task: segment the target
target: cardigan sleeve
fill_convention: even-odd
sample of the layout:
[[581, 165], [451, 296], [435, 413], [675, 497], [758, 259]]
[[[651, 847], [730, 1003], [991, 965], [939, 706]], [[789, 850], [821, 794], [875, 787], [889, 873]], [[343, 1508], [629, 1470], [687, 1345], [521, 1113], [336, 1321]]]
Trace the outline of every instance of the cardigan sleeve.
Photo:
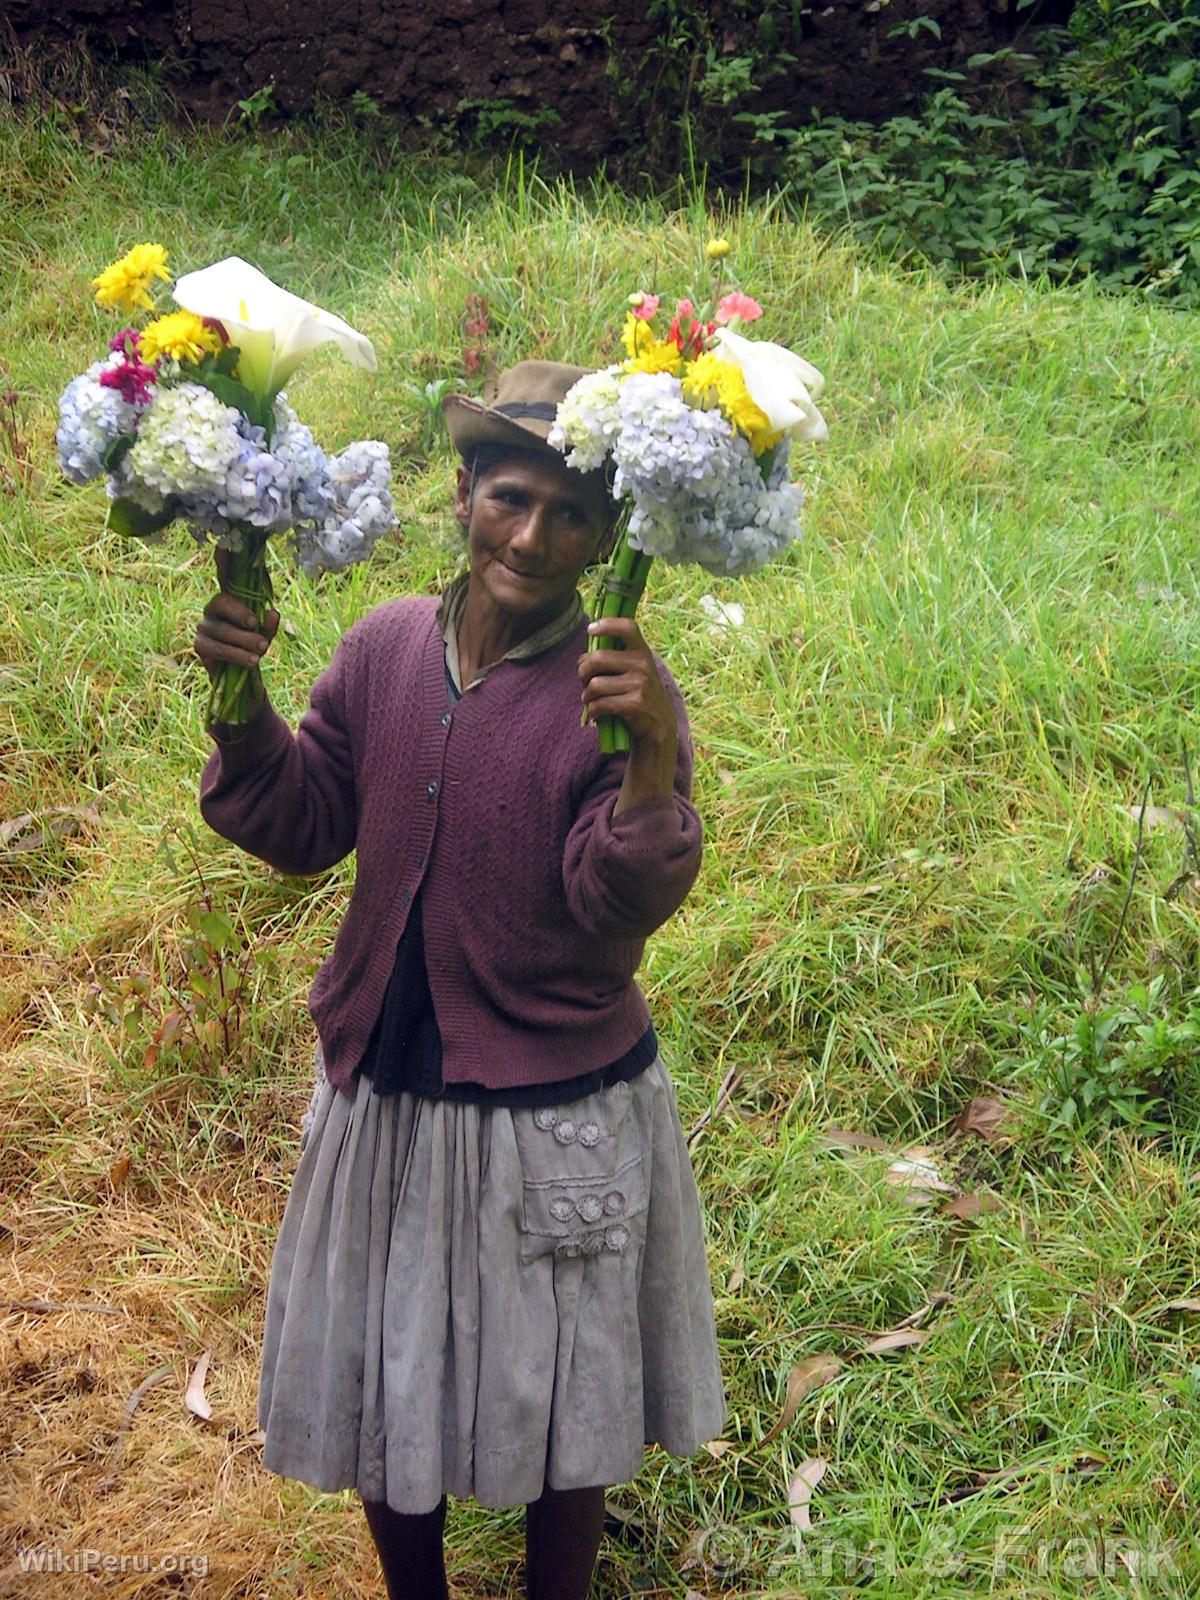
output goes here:
[[682, 696], [666, 668], [656, 657], [659, 671], [675, 705], [678, 739], [673, 795], [638, 803], [612, 815], [628, 759], [623, 753], [606, 758], [584, 795], [564, 851], [563, 882], [572, 917], [587, 931], [606, 940], [644, 939], [681, 906], [698, 874], [702, 848], [702, 825], [690, 798], [693, 758], [689, 727]]
[[357, 810], [353, 752], [346, 715], [346, 687], [351, 635], [345, 634], [328, 665], [311, 687], [308, 707], [294, 733], [267, 700], [235, 738], [212, 728], [215, 745], [200, 776], [199, 804], [204, 820], [217, 832], [283, 873], [302, 875], [323, 871], [347, 855], [356, 845]]

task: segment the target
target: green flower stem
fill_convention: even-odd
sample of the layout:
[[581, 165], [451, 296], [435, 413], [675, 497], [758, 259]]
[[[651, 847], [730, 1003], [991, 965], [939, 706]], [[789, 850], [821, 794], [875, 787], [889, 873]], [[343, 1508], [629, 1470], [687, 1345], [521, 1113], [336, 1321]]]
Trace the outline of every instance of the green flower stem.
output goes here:
[[[272, 604], [273, 594], [267, 561], [267, 536], [262, 529], [241, 523], [243, 538], [241, 550], [230, 552], [221, 585], [222, 591], [233, 595], [253, 611], [260, 629], [265, 625], [265, 617]], [[207, 717], [207, 723], [220, 722], [233, 725], [245, 724], [249, 721], [253, 704], [261, 688], [261, 673], [257, 666], [250, 668], [225, 663], [218, 666], [212, 675]]]
[[[627, 540], [628, 515], [623, 513], [617, 541], [601, 580], [592, 620], [616, 616], [633, 617], [642, 594], [653, 558], [633, 548]], [[606, 754], [630, 749], [629, 730], [622, 718], [603, 714], [596, 719], [600, 750]], [[622, 642], [611, 635], [597, 634], [588, 637], [588, 649], [622, 649]], [[608, 586], [604, 579], [610, 576], [618, 581], [620, 588]]]

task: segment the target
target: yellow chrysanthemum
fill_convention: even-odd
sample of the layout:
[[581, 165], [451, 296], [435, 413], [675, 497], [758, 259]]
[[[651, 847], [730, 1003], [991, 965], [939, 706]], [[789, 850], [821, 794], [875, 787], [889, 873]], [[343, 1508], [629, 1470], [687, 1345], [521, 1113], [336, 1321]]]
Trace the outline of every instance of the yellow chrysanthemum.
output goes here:
[[704, 352], [685, 368], [681, 382], [684, 397], [691, 403], [707, 408], [716, 405], [732, 426], [747, 438], [756, 457], [776, 444], [781, 436], [779, 431], [771, 429], [768, 417], [750, 396], [740, 369], [734, 364], [721, 358], [713, 352]]
[[124, 256], [109, 266], [92, 280], [96, 304], [132, 312], [135, 308], [153, 309], [153, 303], [147, 291], [152, 278], [170, 279], [165, 265], [167, 252], [163, 246], [151, 243], [136, 245]]
[[626, 317], [622, 333], [622, 341], [629, 357], [622, 366], [627, 373], [653, 373], [665, 371], [674, 374], [678, 372], [681, 359], [679, 348], [671, 341], [656, 338], [647, 321], [636, 317], [630, 313]]
[[714, 237], [707, 243], [705, 252], [708, 259], [713, 260], [721, 258], [729, 253], [730, 247], [728, 240], [722, 237]]
[[629, 373], [648, 373], [667, 372], [673, 374], [678, 373], [680, 362], [680, 352], [672, 341], [654, 339], [642, 345], [637, 355], [624, 363], [624, 370]]
[[217, 353], [222, 347], [220, 336], [205, 324], [200, 317], [188, 311], [178, 311], [161, 316], [147, 325], [141, 332], [138, 355], [145, 363], [151, 363], [163, 354], [182, 361], [197, 362], [207, 353]]

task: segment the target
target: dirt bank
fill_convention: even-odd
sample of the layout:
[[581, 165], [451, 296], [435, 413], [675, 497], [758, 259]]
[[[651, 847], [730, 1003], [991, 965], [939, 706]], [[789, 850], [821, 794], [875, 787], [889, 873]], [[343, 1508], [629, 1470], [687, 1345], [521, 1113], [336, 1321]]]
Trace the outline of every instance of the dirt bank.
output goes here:
[[[300, 111], [318, 94], [345, 100], [358, 90], [389, 116], [415, 129], [448, 122], [480, 143], [526, 128], [565, 165], [582, 170], [602, 158], [636, 165], [650, 144], [661, 154], [682, 105], [719, 122], [725, 94], [731, 109], [786, 107], [802, 118], [811, 108], [874, 119], [912, 105], [927, 66], [953, 70], [973, 54], [1009, 41], [1019, 21], [1013, 0], [844, 0], [806, 5], [685, 4], [679, 0], [576, 0], [568, 7], [535, 0], [327, 0], [319, 11], [287, 1], [256, 7], [244, 0], [8, 0], [0, 7], [22, 46], [46, 47], [74, 39], [111, 58], [177, 60], [179, 96], [194, 113], [221, 119], [237, 101], [272, 83], [274, 103], [285, 112]], [[747, 92], [748, 63], [765, 52], [775, 61], [790, 56], [772, 82], [751, 71], [762, 93]]]

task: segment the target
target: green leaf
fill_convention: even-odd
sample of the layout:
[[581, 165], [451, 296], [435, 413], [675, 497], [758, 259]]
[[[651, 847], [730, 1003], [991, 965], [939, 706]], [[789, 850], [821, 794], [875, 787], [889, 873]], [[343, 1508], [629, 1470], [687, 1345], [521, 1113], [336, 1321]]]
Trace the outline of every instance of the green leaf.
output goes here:
[[231, 919], [225, 912], [213, 910], [203, 913], [194, 924], [196, 930], [205, 941], [216, 950], [228, 949], [238, 943]]
[[170, 501], [162, 512], [154, 513], [148, 512], [128, 499], [116, 497], [109, 505], [106, 524], [109, 530], [125, 536], [143, 539], [148, 538], [166, 526], [174, 519], [176, 512]]
[[112, 439], [106, 447], [102, 455], [102, 465], [110, 472], [115, 471], [120, 462], [132, 447], [136, 440], [136, 434], [121, 434]]

